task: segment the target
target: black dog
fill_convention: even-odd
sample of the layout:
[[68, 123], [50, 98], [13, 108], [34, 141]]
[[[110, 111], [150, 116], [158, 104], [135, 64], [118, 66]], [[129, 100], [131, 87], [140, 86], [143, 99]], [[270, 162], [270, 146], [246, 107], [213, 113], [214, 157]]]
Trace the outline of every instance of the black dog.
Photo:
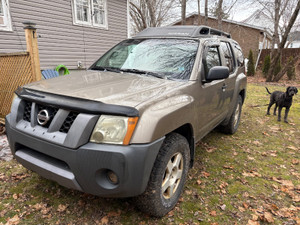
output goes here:
[[278, 121], [281, 121], [281, 111], [284, 106], [286, 109], [285, 111], [284, 122], [288, 123], [287, 119], [289, 110], [292, 104], [292, 101], [293, 97], [298, 91], [296, 87], [287, 87], [286, 92], [276, 91], [275, 90], [272, 94], [266, 87], [267, 92], [271, 95], [270, 98], [270, 102], [268, 106], [267, 113], [267, 115], [270, 115], [270, 109], [275, 102], [276, 105], [274, 111], [274, 115], [276, 115], [276, 110], [278, 106]]

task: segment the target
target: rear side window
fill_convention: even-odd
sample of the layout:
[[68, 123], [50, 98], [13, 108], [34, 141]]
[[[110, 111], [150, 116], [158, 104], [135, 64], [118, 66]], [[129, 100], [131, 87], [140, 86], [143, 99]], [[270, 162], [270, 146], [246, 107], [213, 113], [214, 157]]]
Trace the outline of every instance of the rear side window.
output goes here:
[[234, 59], [231, 47], [229, 43], [225, 42], [221, 42], [220, 46], [225, 58], [226, 65], [229, 69], [229, 73], [233, 73], [233, 72], [235, 68]]
[[244, 64], [244, 58], [241, 47], [236, 43], [235, 44], [234, 42], [233, 47], [237, 60], [238, 66], [243, 66]]

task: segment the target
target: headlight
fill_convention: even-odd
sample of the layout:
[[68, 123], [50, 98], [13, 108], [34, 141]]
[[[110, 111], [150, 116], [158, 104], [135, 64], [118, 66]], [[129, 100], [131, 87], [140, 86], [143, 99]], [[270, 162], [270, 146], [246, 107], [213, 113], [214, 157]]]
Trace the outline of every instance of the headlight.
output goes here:
[[134, 130], [137, 123], [138, 117], [127, 117], [117, 116], [101, 115], [94, 129], [90, 139], [91, 142], [100, 143], [120, 144], [127, 145], [129, 144], [130, 140]]

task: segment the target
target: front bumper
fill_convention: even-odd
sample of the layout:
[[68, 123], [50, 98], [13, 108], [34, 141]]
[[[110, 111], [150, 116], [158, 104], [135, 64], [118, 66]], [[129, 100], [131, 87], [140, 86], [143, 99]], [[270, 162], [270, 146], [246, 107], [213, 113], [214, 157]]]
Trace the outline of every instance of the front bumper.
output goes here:
[[[45, 178], [53, 180], [66, 187], [78, 190], [95, 195], [106, 197], [129, 197], [141, 194], [145, 191], [156, 157], [165, 137], [148, 144], [137, 144], [125, 146], [89, 143], [83, 145], [76, 149], [69, 148], [32, 136], [12, 127], [10, 123], [10, 114], [6, 119], [6, 127], [9, 143], [13, 154], [18, 162], [19, 162], [25, 167], [36, 172]], [[107, 171], [112, 171], [117, 175], [119, 182], [116, 184], [111, 183], [107, 176]]]

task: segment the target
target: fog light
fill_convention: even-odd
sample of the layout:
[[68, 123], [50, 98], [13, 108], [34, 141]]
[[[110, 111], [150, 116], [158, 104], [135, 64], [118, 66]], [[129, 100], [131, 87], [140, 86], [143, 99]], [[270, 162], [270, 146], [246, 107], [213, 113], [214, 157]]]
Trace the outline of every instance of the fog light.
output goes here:
[[109, 180], [112, 184], [118, 184], [118, 177], [117, 176], [113, 171], [109, 170], [107, 172], [107, 176]]

